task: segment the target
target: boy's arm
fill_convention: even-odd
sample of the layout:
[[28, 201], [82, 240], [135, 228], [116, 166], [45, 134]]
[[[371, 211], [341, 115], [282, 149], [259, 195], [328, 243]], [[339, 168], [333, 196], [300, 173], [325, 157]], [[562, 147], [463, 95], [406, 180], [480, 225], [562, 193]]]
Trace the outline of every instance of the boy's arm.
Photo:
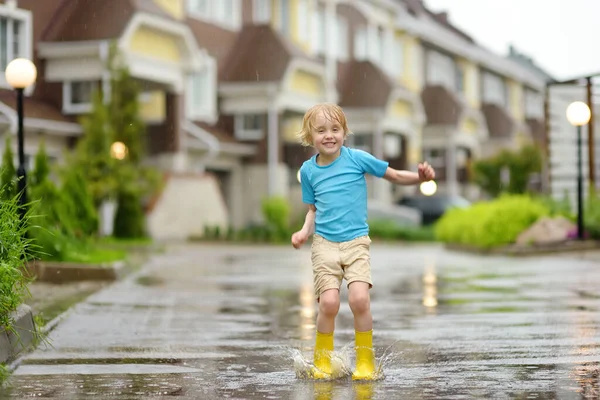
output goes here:
[[305, 222], [301, 230], [306, 236], [307, 237], [311, 236], [314, 232], [315, 226], [316, 211], [316, 207], [314, 204], [310, 204], [309, 209], [307, 213], [305, 218]]
[[421, 182], [429, 181], [435, 178], [435, 173], [432, 167], [426, 162], [418, 165], [418, 172], [407, 171], [405, 170], [396, 170], [390, 167], [388, 167], [383, 177], [385, 179], [393, 183], [400, 185], [415, 185]]
[[315, 228], [316, 208], [314, 204], [310, 204], [309, 209], [307, 213], [305, 218], [305, 222], [301, 230], [293, 234], [291, 240], [294, 248], [299, 249], [308, 239], [314, 232]]
[[400, 185], [414, 185], [419, 183], [420, 181], [418, 173], [410, 171], [402, 170], [398, 170], [388, 167], [383, 178], [395, 184]]

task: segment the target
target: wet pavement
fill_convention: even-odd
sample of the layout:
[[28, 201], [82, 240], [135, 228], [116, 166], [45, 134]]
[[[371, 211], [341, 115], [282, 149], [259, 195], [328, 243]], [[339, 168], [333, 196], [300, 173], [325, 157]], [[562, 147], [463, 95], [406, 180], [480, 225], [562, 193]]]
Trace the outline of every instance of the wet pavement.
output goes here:
[[[49, 336], [50, 345], [43, 345], [25, 358], [11, 378], [2, 398], [47, 398], [76, 399], [103, 398], [120, 399], [174, 397], [194, 399], [460, 399], [469, 398], [502, 399], [598, 399], [600, 363], [600, 262], [566, 257], [509, 258], [473, 256], [447, 252], [438, 246], [372, 243], [373, 278], [372, 305], [376, 353], [383, 365], [385, 379], [371, 383], [354, 383], [348, 377], [331, 382], [313, 382], [296, 378], [294, 351], [311, 360], [315, 326], [316, 306], [313, 298], [309, 247], [299, 251], [286, 247], [184, 245], [152, 258], [142, 269], [121, 282], [104, 288], [76, 306]], [[353, 325], [344, 287], [335, 336], [336, 351], [352, 356]]]

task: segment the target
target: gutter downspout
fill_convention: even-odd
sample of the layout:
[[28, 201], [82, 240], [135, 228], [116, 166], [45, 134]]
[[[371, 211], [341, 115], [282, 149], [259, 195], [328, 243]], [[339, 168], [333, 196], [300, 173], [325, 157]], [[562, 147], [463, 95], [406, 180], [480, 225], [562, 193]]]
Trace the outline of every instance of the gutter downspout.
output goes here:
[[192, 122], [188, 120], [183, 120], [181, 123], [183, 130], [189, 133], [196, 138], [205, 143], [208, 147], [208, 154], [202, 159], [200, 167], [200, 171], [203, 172], [206, 170], [206, 165], [209, 161], [213, 160], [217, 157], [220, 152], [220, 143], [218, 139], [213, 135], [201, 128], [196, 125]]

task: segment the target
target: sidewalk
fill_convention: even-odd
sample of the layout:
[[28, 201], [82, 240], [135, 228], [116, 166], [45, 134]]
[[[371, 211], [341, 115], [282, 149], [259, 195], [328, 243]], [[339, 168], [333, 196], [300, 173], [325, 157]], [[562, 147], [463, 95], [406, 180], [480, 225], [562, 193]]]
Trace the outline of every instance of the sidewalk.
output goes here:
[[[373, 244], [372, 252], [374, 287], [371, 298], [375, 326], [374, 335], [377, 357], [385, 357], [385, 381], [362, 386], [347, 380], [321, 384], [296, 379], [290, 354], [294, 348], [311, 360], [316, 314], [308, 247], [296, 252], [291, 247], [192, 245], [173, 246], [168, 253], [154, 256], [136, 273], [91, 295], [76, 307], [49, 335], [51, 346], [43, 346], [27, 356], [11, 378], [5, 396], [11, 398], [31, 397], [81, 399], [100, 396], [116, 399], [146, 398], [160, 395], [194, 399], [253, 398], [312, 399], [316, 397], [385, 399], [417, 396], [424, 399], [477, 397], [484, 398], [535, 396], [546, 398], [572, 398], [590, 390], [600, 357], [600, 324], [598, 320], [600, 275], [598, 262], [560, 257], [531, 258], [483, 257], [446, 252], [438, 246], [422, 246]], [[347, 303], [347, 290], [342, 286], [342, 302], [336, 325], [336, 351], [353, 344], [353, 318]]]

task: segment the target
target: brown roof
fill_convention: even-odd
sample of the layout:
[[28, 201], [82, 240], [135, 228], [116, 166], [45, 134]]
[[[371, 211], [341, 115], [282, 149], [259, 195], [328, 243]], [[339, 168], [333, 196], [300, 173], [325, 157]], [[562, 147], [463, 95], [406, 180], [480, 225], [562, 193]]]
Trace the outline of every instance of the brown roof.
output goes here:
[[49, 24], [42, 36], [42, 41], [78, 41], [110, 39], [120, 37], [135, 11], [134, 0], [65, 0], [57, 9], [52, 19], [53, 23]]
[[239, 34], [235, 43], [220, 73], [221, 80], [228, 82], [265, 82], [281, 80], [292, 57], [307, 58], [303, 52], [276, 32], [268, 25], [261, 25], [257, 26], [245, 26]]
[[340, 94], [340, 105], [347, 107], [384, 107], [387, 103], [390, 95], [395, 85], [393, 81], [379, 68], [369, 61], [351, 61], [340, 65], [339, 72], [340, 78], [338, 82], [338, 90]]
[[[76, 121], [62, 114], [58, 108], [48, 103], [41, 100], [28, 97], [24, 97], [24, 113], [26, 118], [44, 119], [59, 122], [68, 122], [72, 123]], [[15, 110], [16, 110], [16, 92], [10, 90], [0, 89], [0, 101]]]
[[216, 126], [210, 125], [204, 122], [200, 122], [194, 121], [194, 124], [206, 131], [212, 135], [220, 141], [218, 142], [229, 143], [242, 143], [234, 138], [232, 135], [220, 129]]
[[193, 18], [187, 18], [186, 22], [195, 37], [198, 47], [206, 49], [211, 56], [216, 58], [218, 64], [222, 65], [226, 58], [229, 54], [237, 39], [237, 33], [233, 31]]

